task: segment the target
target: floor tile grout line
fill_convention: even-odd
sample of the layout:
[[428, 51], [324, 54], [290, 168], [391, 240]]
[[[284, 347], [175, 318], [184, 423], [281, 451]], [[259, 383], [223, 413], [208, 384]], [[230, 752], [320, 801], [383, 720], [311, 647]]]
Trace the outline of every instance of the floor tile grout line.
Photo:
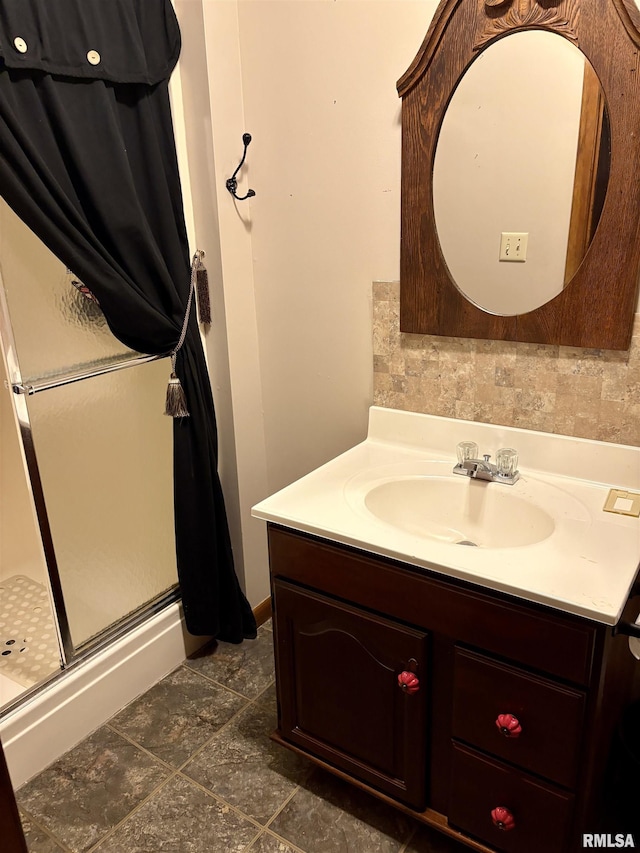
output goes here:
[[206, 787], [196, 780], [179, 771], [175, 774], [195, 786], [217, 802], [232, 811], [238, 816], [262, 830], [266, 827], [257, 820], [257, 819], [246, 813], [236, 805], [232, 804], [219, 794]]
[[249, 707], [253, 703], [249, 703], [240, 709], [227, 721], [204, 743], [190, 755], [188, 759], [183, 762], [177, 769], [180, 773], [185, 770], [186, 766], [199, 756], [206, 748], [212, 744], [214, 740], [232, 724], [238, 716], [240, 714]]
[[415, 834], [416, 830], [414, 829], [410, 834], [406, 841], [404, 842], [398, 852], [399, 853], [406, 853], [408, 846], [413, 838]]
[[86, 853], [93, 853], [93, 851], [99, 850], [99, 846], [110, 837], [133, 816], [147, 803], [167, 785], [171, 779], [178, 775], [177, 772], [173, 772], [159, 784], [122, 819], [109, 830], [97, 843], [83, 852]]
[[172, 765], [141, 744], [130, 735], [120, 730], [114, 720], [116, 715], [103, 725], [151, 757], [160, 762], [173, 771], [180, 771], [196, 757], [204, 749], [240, 715], [253, 704], [255, 700], [249, 700], [244, 697], [238, 697], [244, 699], [245, 703], [242, 707], [238, 708], [224, 723], [180, 764], [178, 766]]
[[[263, 832], [267, 833], [267, 832], [274, 836], [280, 841], [284, 843], [298, 853], [307, 853], [303, 849], [294, 842], [281, 835], [271, 828], [273, 822], [282, 812], [300, 790], [302, 786], [298, 784], [291, 793], [275, 811], [271, 817], [263, 827]], [[255, 838], [251, 845], [255, 844], [256, 839]]]
[[220, 681], [218, 681], [210, 676], [188, 665], [187, 659], [178, 666], [174, 672], [178, 669], [183, 668], [189, 672], [197, 675], [206, 680], [206, 681], [226, 690], [235, 695], [247, 701], [253, 701], [253, 698], [236, 690]]
[[[198, 657], [213, 656], [218, 649], [228, 649], [230, 653], [237, 651], [246, 656], [248, 650], [250, 655], [254, 648], [250, 645], [244, 646], [244, 640], [239, 643], [232, 643], [212, 637], [187, 656], [187, 659], [193, 659]], [[272, 628], [265, 622], [257, 628], [256, 637], [248, 642], [258, 641], [260, 637], [266, 633], [273, 633]]]
[[295, 797], [296, 793], [300, 791], [302, 785], [297, 785], [294, 789], [290, 794], [277, 809], [265, 825], [265, 829], [269, 828], [273, 822], [281, 813], [291, 801]]
[[256, 697], [252, 701], [256, 702], [262, 698], [268, 690], [275, 685], [275, 676], [271, 678], [268, 684], [264, 687], [262, 691], [256, 695]]
[[111, 722], [107, 722], [104, 726], [146, 755], [154, 760], [173, 773], [177, 772], [178, 768], [155, 754], [135, 740], [125, 733], [113, 726]]
[[[212, 676], [202, 672], [190, 666], [186, 660], [178, 668], [182, 667], [186, 669], [190, 672], [195, 673], [218, 687], [223, 688], [243, 699], [250, 701], [254, 701], [257, 697], [263, 693], [266, 688], [264, 688], [255, 696], [249, 696], [237, 690], [235, 690], [227, 684], [212, 677]], [[271, 677], [268, 687], [272, 684], [274, 679]]]
[[256, 843], [263, 833], [263, 830], [259, 830], [256, 834], [251, 840], [248, 845], [243, 849], [246, 851], [251, 851], [254, 847], [255, 843]]
[[190, 763], [217, 738], [242, 714], [248, 711], [248, 709], [256, 704], [257, 699], [248, 700], [246, 704], [232, 715], [210, 738], [191, 754], [189, 758], [179, 766], [178, 770], [182, 772], [189, 763]]
[[421, 825], [416, 824], [413, 828], [406, 841], [399, 853], [406, 853], [409, 846], [416, 836]]
[[28, 819], [31, 822], [51, 840], [56, 844], [61, 847], [64, 853], [74, 853], [74, 851], [54, 833], [39, 821], [33, 817], [31, 813], [26, 808], [19, 807], [19, 809]]
[[[262, 835], [266, 835], [268, 834], [276, 838], [279, 842], [287, 845], [290, 848], [296, 853], [310, 853], [297, 844], [282, 836], [270, 829], [265, 828], [261, 834]], [[255, 839], [252, 843], [253, 846], [258, 839]], [[247, 850], [251, 853], [252, 846]]]

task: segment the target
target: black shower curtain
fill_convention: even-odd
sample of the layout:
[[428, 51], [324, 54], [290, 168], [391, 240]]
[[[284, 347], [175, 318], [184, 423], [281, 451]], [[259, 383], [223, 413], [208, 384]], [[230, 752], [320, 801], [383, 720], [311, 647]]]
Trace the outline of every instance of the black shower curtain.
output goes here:
[[[180, 50], [180, 34], [170, 0], [0, 0], [0, 195], [53, 252], [94, 293], [115, 336], [126, 345], [142, 353], [169, 353], [179, 341], [189, 292], [190, 267], [167, 84]], [[174, 487], [177, 560], [186, 624], [192, 634], [210, 634], [233, 643], [256, 635], [255, 619], [235, 575], [225, 509], [217, 469], [217, 434], [213, 401], [194, 308], [184, 344], [178, 353], [176, 370], [186, 393], [190, 416], [174, 420]]]

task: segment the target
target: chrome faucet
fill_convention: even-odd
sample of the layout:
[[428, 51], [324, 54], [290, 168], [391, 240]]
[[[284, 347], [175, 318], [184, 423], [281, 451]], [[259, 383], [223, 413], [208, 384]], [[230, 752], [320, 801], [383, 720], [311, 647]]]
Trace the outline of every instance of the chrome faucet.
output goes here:
[[490, 462], [490, 454], [485, 454], [483, 460], [473, 459], [467, 459], [455, 467], [464, 469], [458, 471], [454, 468], [454, 473], [463, 473], [472, 478], [477, 479], [481, 479], [492, 480], [497, 474], [497, 467]]
[[519, 479], [519, 471], [515, 470], [517, 463], [517, 455], [511, 448], [499, 450], [497, 454], [498, 464], [490, 462], [491, 454], [484, 454], [483, 459], [473, 458], [464, 458], [454, 466], [453, 473], [476, 479], [512, 485]]

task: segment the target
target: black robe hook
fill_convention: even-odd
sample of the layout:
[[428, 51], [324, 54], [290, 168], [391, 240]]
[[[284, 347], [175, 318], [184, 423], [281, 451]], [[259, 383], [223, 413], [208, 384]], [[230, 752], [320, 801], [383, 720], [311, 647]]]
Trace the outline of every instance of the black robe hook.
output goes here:
[[253, 189], [249, 189], [245, 196], [237, 196], [237, 183], [236, 176], [243, 165], [245, 161], [248, 146], [252, 138], [249, 133], [244, 133], [242, 137], [244, 146], [244, 150], [241, 161], [231, 177], [226, 182], [226, 189], [238, 200], [245, 200], [256, 195], [255, 191]]

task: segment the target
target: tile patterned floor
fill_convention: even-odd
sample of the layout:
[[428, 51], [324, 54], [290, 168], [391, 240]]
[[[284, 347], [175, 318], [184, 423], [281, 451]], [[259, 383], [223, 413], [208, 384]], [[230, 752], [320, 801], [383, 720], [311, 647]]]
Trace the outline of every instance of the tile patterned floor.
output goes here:
[[122, 710], [107, 723], [16, 792], [30, 853], [284, 853], [463, 853], [466, 849], [269, 741], [276, 719], [271, 629], [269, 624], [261, 627], [257, 639], [235, 646], [220, 642], [200, 652]]

